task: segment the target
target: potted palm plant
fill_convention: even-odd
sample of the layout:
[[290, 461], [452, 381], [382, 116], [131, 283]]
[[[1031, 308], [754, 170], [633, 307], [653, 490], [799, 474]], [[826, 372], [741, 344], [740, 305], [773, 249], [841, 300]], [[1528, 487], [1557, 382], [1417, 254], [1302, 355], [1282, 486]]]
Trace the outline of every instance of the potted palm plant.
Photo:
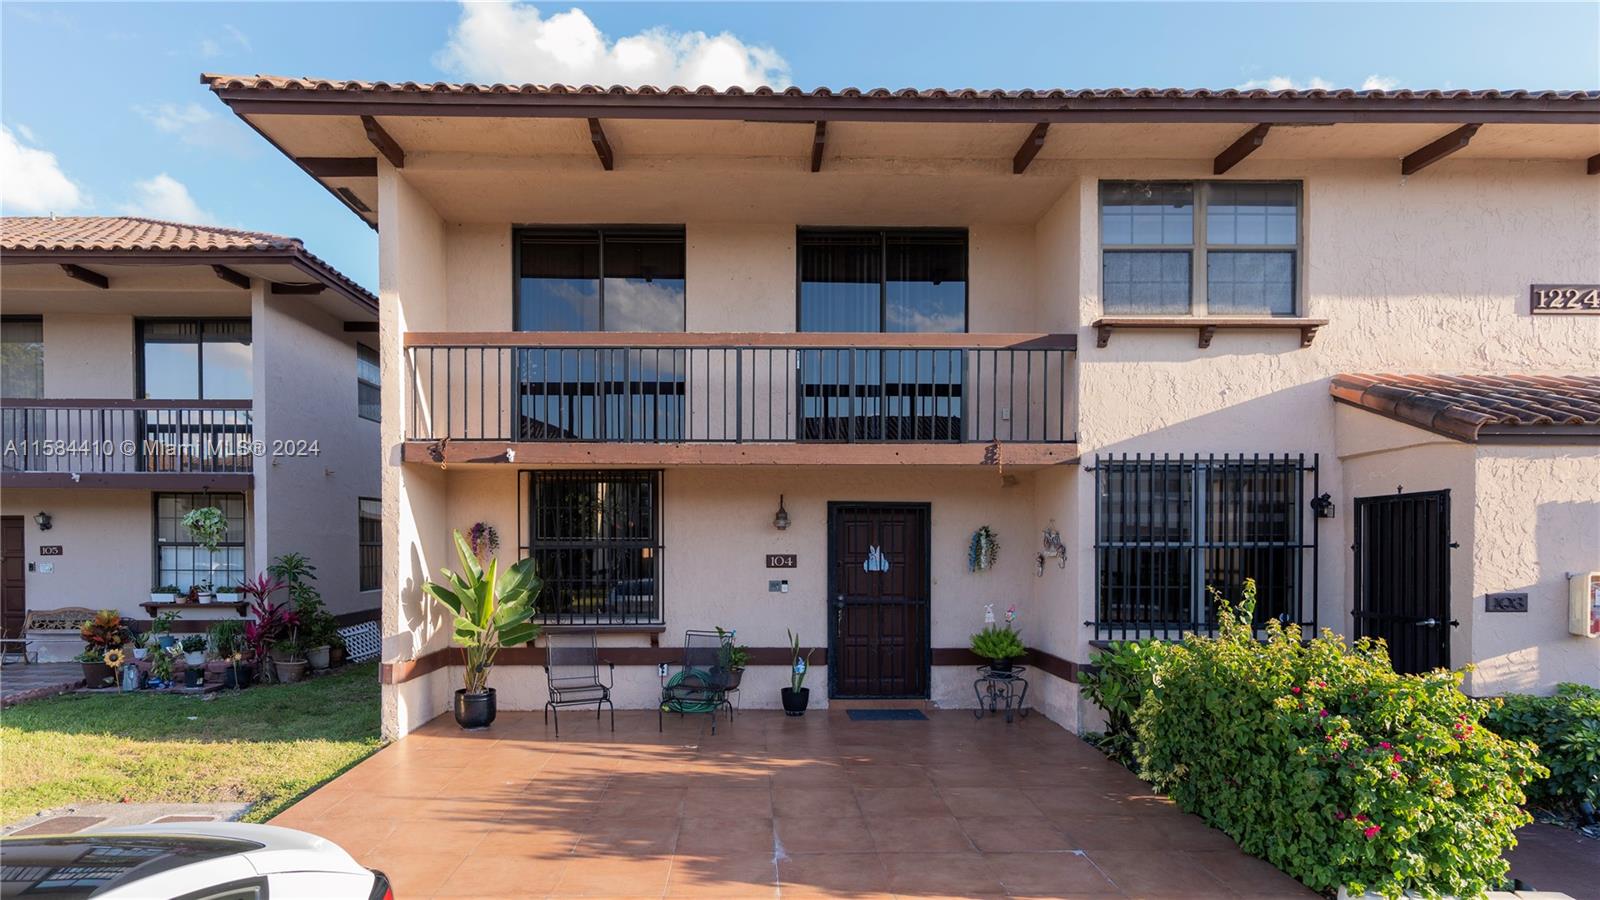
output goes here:
[[799, 638], [794, 632], [788, 630], [791, 646], [791, 686], [780, 689], [783, 708], [787, 716], [802, 716], [808, 706], [809, 688], [804, 687], [804, 682], [809, 666], [809, 661], [812, 651], [808, 649], [802, 654]]
[[463, 651], [464, 686], [455, 692], [454, 715], [463, 729], [487, 728], [496, 716], [495, 691], [486, 684], [496, 654], [502, 646], [529, 643], [538, 637], [539, 626], [531, 620], [535, 613], [534, 603], [542, 587], [531, 559], [522, 559], [501, 573], [496, 559], [490, 559], [485, 569], [460, 531], [452, 531], [461, 564], [461, 574], [442, 568], [443, 581], [424, 583], [424, 592], [448, 608], [454, 619], [453, 638]]

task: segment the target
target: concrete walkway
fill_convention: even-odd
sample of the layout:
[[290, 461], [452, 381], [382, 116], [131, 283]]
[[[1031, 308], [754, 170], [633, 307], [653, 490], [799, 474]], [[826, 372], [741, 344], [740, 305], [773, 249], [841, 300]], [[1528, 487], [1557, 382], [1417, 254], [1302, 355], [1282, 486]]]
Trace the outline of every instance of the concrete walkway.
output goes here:
[[0, 667], [0, 708], [72, 690], [83, 683], [81, 664], [74, 662], [62, 663], [35, 663], [31, 664], [13, 663]]
[[1511, 876], [1535, 890], [1545, 892], [1562, 892], [1575, 898], [1600, 899], [1600, 842], [1555, 825], [1534, 822], [1517, 831], [1518, 846], [1505, 857], [1511, 864]]
[[928, 721], [851, 721], [838, 711], [790, 719], [776, 712], [745, 711], [710, 736], [705, 717], [669, 718], [665, 735], [658, 735], [655, 712], [618, 711], [616, 733], [580, 712], [568, 709], [559, 741], [535, 713], [504, 713], [489, 732], [465, 733], [446, 715], [372, 757], [277, 817], [273, 822], [328, 836], [368, 865], [388, 873], [400, 897], [973, 897], [1027, 896], [1316, 897], [1269, 864], [1243, 854], [1226, 836], [1151, 793], [1135, 776], [1056, 725], [1036, 715], [1013, 725], [961, 711], [932, 712]]

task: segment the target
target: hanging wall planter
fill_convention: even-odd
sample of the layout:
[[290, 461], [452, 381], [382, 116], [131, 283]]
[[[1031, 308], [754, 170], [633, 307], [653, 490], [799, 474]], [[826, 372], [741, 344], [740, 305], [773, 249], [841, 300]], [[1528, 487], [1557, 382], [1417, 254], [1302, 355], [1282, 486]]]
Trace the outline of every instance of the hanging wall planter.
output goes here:
[[999, 548], [998, 540], [993, 530], [987, 525], [982, 525], [974, 532], [969, 543], [968, 557], [969, 571], [976, 572], [987, 571], [995, 565]]

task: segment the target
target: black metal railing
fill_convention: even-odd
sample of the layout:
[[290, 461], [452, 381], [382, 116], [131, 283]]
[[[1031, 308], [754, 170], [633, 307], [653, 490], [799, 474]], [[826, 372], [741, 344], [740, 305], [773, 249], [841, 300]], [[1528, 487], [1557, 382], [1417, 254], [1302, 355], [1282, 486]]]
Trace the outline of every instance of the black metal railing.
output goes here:
[[253, 456], [252, 416], [250, 400], [43, 400], [5, 398], [0, 404], [0, 468], [9, 473], [119, 474], [128, 473], [251, 473]]
[[1074, 343], [1072, 335], [570, 334], [509, 333], [502, 335], [411, 334], [406, 339], [413, 386], [407, 412], [407, 439], [530, 442], [713, 443], [762, 442], [987, 442], [1069, 443], [1075, 440], [1070, 373]]
[[1320, 496], [1317, 455], [1124, 455], [1098, 456], [1093, 467], [1096, 501], [1095, 518], [1096, 614], [1092, 624], [1096, 640], [1147, 638], [1178, 639], [1189, 633], [1215, 634], [1217, 627], [1216, 594], [1238, 604], [1246, 578], [1256, 581], [1254, 624], [1259, 632], [1270, 619], [1314, 635], [1317, 623], [1318, 542], [1313, 498]]

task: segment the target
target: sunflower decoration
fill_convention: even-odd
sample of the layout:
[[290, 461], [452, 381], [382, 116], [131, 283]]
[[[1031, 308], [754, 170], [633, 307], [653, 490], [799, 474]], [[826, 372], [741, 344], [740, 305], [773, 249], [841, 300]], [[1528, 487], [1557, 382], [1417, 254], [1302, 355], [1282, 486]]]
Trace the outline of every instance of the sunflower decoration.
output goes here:
[[114, 669], [119, 668], [124, 662], [124, 655], [121, 649], [114, 648], [105, 651], [103, 659], [104, 664]]

